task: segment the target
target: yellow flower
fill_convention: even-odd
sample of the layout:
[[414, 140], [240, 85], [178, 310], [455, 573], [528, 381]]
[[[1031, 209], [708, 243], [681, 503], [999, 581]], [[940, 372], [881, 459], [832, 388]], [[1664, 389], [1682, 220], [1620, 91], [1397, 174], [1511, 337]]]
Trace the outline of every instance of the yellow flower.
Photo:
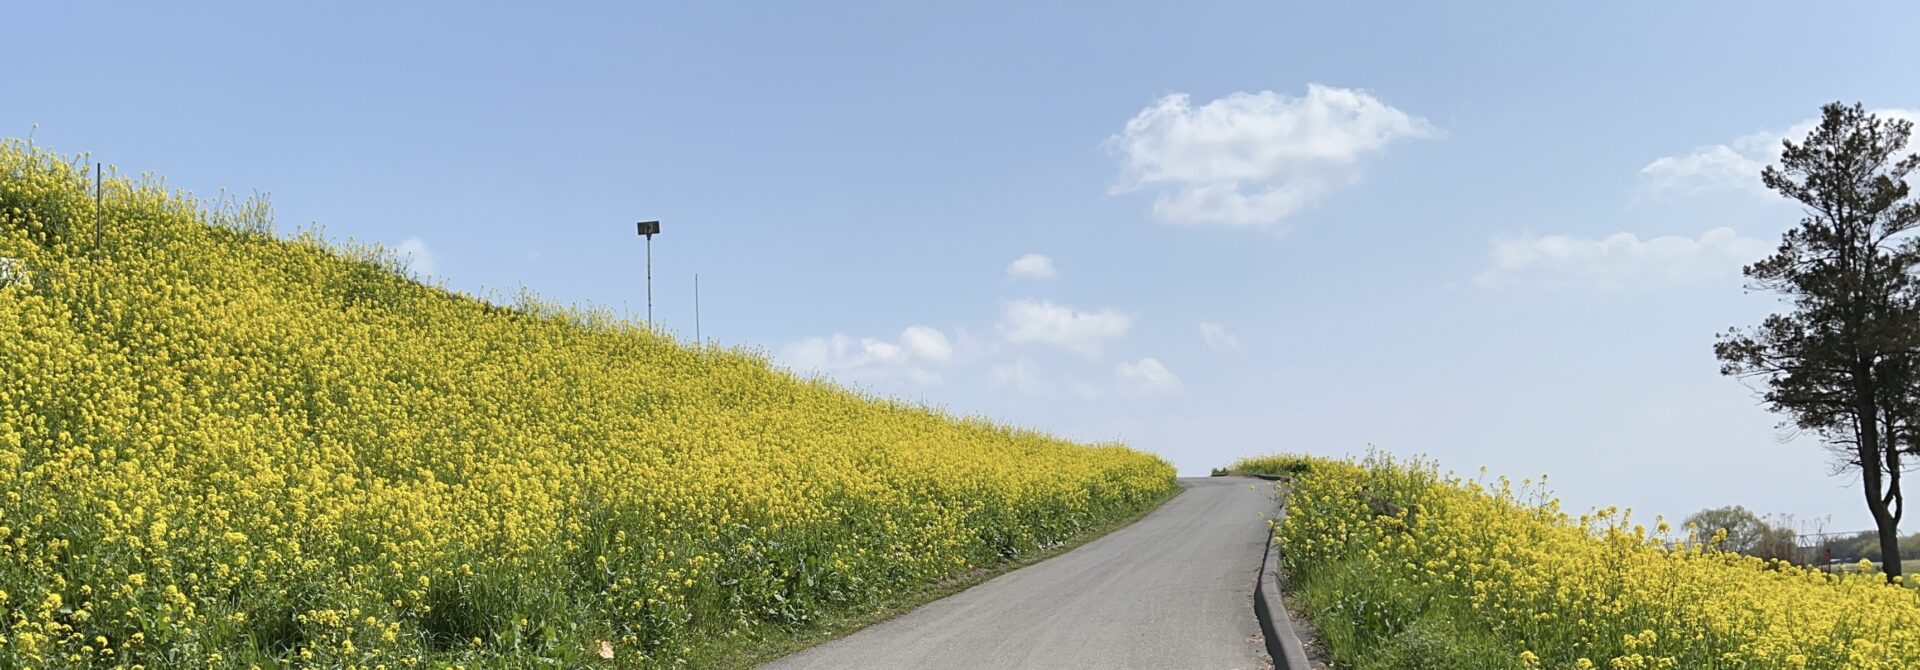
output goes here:
[[[1468, 667], [1514, 667], [1521, 667], [1644, 669], [1775, 667], [1802, 668], [1911, 668], [1920, 656], [1920, 592], [1913, 588], [1732, 554], [1689, 547], [1666, 536], [1671, 529], [1637, 527], [1628, 511], [1609, 508], [1569, 517], [1539, 485], [1457, 478], [1424, 461], [1403, 462], [1378, 452], [1352, 461], [1281, 455], [1243, 460], [1234, 469], [1286, 468], [1299, 473], [1285, 491], [1285, 515], [1274, 537], [1287, 573], [1304, 585], [1299, 597], [1309, 615], [1340, 616], [1363, 610], [1368, 616], [1345, 619], [1342, 640], [1393, 639], [1384, 622], [1445, 621], [1445, 629], [1488, 642], [1480, 658], [1454, 659]], [[1379, 650], [1353, 647], [1335, 653], [1359, 657]], [[1419, 511], [1395, 516], [1392, 509]]]
[[32, 281], [0, 281], [0, 581], [5, 586], [0, 667], [63, 667], [97, 632], [134, 631], [106, 667], [210, 656], [328, 667], [511, 666], [577, 632], [611, 629], [629, 650], [753, 645], [753, 631], [811, 621], [920, 590], [971, 570], [1042, 550], [1154, 505], [1176, 488], [1169, 462], [1116, 444], [1082, 444], [847, 389], [784, 371], [755, 351], [695, 346], [603, 310], [555, 305], [531, 295], [474, 297], [413, 281], [391, 253], [306, 232], [273, 233], [263, 203], [200, 204], [151, 180], [107, 179], [100, 208], [81, 164], [14, 142], [0, 142], [0, 256]]

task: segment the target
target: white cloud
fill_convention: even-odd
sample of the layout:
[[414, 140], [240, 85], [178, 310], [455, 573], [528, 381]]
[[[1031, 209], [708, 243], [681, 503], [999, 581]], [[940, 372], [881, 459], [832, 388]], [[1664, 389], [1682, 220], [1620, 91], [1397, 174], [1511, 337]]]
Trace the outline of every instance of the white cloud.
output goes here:
[[437, 267], [435, 255], [427, 246], [422, 239], [416, 236], [410, 236], [394, 248], [395, 255], [409, 269], [416, 274], [425, 277], [433, 276], [436, 272]]
[[1216, 352], [1229, 353], [1241, 351], [1241, 346], [1237, 336], [1227, 330], [1222, 324], [1210, 322], [1200, 322], [1199, 327], [1200, 333], [1207, 347]]
[[1295, 98], [1268, 91], [1257, 93], [1236, 92], [1193, 109], [1187, 94], [1169, 94], [1138, 113], [1120, 133], [1109, 138], [1105, 146], [1121, 160], [1121, 176], [1110, 192], [1123, 193], [1147, 187], [1163, 187], [1154, 204], [1155, 215], [1172, 223], [1269, 226], [1358, 178], [1361, 159], [1380, 152], [1394, 140], [1439, 137], [1443, 133], [1428, 122], [1387, 105], [1365, 92], [1311, 84], [1305, 97]]
[[[1785, 129], [1751, 133], [1726, 143], [1699, 147], [1687, 154], [1660, 157], [1638, 171], [1643, 185], [1654, 196], [1689, 196], [1721, 191], [1739, 191], [1771, 197], [1760, 181], [1761, 170], [1779, 159], [1783, 139], [1803, 140], [1819, 123], [1819, 119], [1807, 119]], [[1880, 116], [1920, 122], [1920, 110], [1892, 108], [1871, 111]]]
[[954, 348], [941, 330], [923, 326], [911, 326], [903, 330], [900, 340], [902, 346], [908, 354], [916, 359], [934, 362], [945, 362], [952, 359]]
[[1047, 344], [1080, 354], [1089, 358], [1098, 358], [1106, 341], [1123, 337], [1132, 326], [1132, 317], [1109, 309], [1096, 312], [1082, 311], [1044, 301], [1021, 300], [1007, 303], [1004, 307], [997, 327], [1006, 341], [1016, 344]]
[[[990, 365], [987, 379], [996, 386], [1009, 387], [1021, 395], [1052, 399], [1064, 396], [1083, 401], [1096, 401], [1112, 395], [1116, 391], [1102, 384], [1071, 378], [1056, 378], [1043, 373], [1028, 356], [1020, 356], [1010, 362]], [[1180, 381], [1153, 359], [1144, 359], [1139, 363], [1119, 363], [1114, 370], [1114, 386], [1119, 392], [1137, 395], [1172, 392], [1180, 389]]]
[[787, 345], [778, 358], [794, 370], [812, 371], [849, 379], [879, 380], [902, 377], [919, 384], [940, 384], [943, 378], [928, 367], [944, 364], [954, 359], [954, 348], [945, 334], [938, 329], [915, 325], [903, 330], [897, 341], [885, 341], [868, 338], [854, 339], [838, 333], [828, 337], [815, 337]]
[[996, 385], [1012, 387], [1015, 391], [1024, 395], [1047, 397], [1052, 396], [1055, 392], [1054, 384], [1043, 376], [1031, 360], [1025, 357], [1020, 357], [1009, 363], [991, 365], [989, 371], [989, 380]]
[[1723, 227], [1708, 231], [1696, 239], [1683, 236], [1663, 236], [1642, 240], [1632, 233], [1622, 232], [1598, 239], [1554, 235], [1497, 241], [1491, 251], [1492, 265], [1475, 277], [1474, 284], [1489, 288], [1517, 285], [1561, 285], [1578, 284], [1612, 286], [1640, 283], [1669, 284], [1705, 280], [1729, 275], [1771, 251], [1771, 245], [1763, 240], [1738, 236], [1732, 229]]
[[1134, 362], [1121, 362], [1116, 365], [1114, 374], [1120, 388], [1124, 392], [1139, 394], [1168, 394], [1180, 392], [1185, 387], [1180, 379], [1155, 358], [1146, 357]]
[[1027, 278], [1044, 279], [1056, 276], [1053, 260], [1048, 256], [1030, 253], [1023, 256], [1010, 263], [1006, 271], [1010, 276]]
[[1649, 192], [1655, 196], [1678, 195], [1695, 195], [1709, 191], [1749, 189], [1762, 192], [1759, 175], [1768, 161], [1739, 152], [1726, 144], [1702, 148], [1692, 154], [1659, 158], [1641, 169], [1639, 174]]

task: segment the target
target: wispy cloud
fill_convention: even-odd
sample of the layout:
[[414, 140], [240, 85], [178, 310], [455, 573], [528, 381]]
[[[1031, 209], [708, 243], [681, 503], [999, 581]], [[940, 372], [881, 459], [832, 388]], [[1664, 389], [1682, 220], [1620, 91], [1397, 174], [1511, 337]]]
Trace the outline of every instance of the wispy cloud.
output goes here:
[[1209, 349], [1221, 353], [1235, 353], [1241, 351], [1241, 345], [1236, 335], [1228, 331], [1223, 324], [1211, 322], [1200, 322], [1199, 331], [1204, 342]]
[[1043, 375], [1035, 363], [1029, 358], [1022, 356], [1008, 362], [990, 365], [988, 376], [990, 383], [1010, 387], [1022, 395], [1045, 397], [1055, 394], [1055, 385]]
[[435, 255], [422, 239], [416, 236], [410, 236], [394, 248], [395, 256], [400, 260], [414, 273], [423, 277], [435, 276], [437, 272], [437, 264]]
[[1597, 239], [1555, 235], [1495, 241], [1491, 254], [1492, 264], [1475, 278], [1474, 284], [1488, 288], [1522, 285], [1579, 285], [1676, 284], [1728, 276], [1771, 250], [1768, 242], [1739, 235], [1724, 227], [1711, 230], [1696, 238], [1681, 236], [1661, 236], [1643, 240], [1633, 233], [1621, 232]]
[[1020, 300], [1005, 304], [997, 326], [1002, 337], [1011, 344], [1041, 344], [1053, 346], [1092, 358], [1098, 358], [1107, 342], [1124, 336], [1132, 326], [1132, 317], [1114, 310], [1084, 311], [1046, 301]]
[[1030, 357], [1020, 356], [1010, 361], [989, 366], [989, 383], [1010, 388], [1022, 395], [1043, 398], [1067, 397], [1083, 401], [1095, 401], [1116, 397], [1178, 394], [1186, 389], [1182, 380], [1157, 359], [1150, 357], [1113, 364], [1109, 380], [1062, 377], [1043, 373]]
[[1010, 263], [1006, 270], [1007, 274], [1013, 277], [1020, 278], [1045, 279], [1055, 277], [1056, 273], [1053, 259], [1045, 255], [1030, 253], [1019, 258]]
[[[1819, 125], [1818, 118], [1800, 121], [1786, 128], [1751, 133], [1724, 143], [1698, 147], [1687, 153], [1660, 157], [1647, 164], [1638, 172], [1643, 188], [1654, 197], [1693, 196], [1716, 192], [1742, 192], [1763, 196], [1770, 195], [1759, 179], [1763, 168], [1778, 161], [1784, 139], [1800, 141]], [[1881, 117], [1920, 121], [1920, 110], [1890, 108], [1872, 111]]]
[[954, 358], [955, 348], [945, 333], [935, 328], [917, 325], [905, 328], [896, 340], [888, 341], [869, 338], [856, 339], [837, 333], [830, 336], [809, 338], [783, 347], [778, 359], [795, 370], [818, 372], [850, 380], [879, 380], [893, 378], [904, 378], [918, 384], [940, 384], [943, 377], [931, 368], [948, 363]]
[[1184, 390], [1184, 383], [1163, 364], [1155, 358], [1145, 357], [1136, 361], [1117, 363], [1114, 374], [1119, 390], [1124, 393], [1137, 394], [1173, 394]]

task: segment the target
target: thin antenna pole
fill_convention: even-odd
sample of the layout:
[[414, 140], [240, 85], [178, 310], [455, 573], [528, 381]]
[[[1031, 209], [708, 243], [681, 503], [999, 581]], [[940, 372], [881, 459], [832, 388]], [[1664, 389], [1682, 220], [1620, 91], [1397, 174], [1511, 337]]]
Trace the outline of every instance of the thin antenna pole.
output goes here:
[[704, 341], [701, 335], [700, 324], [700, 309], [699, 286], [698, 274], [694, 273], [694, 300], [696, 323], [696, 341], [699, 347], [704, 349]]
[[103, 223], [103, 191], [102, 187], [103, 181], [101, 163], [96, 162], [96, 222], [94, 254], [97, 261], [100, 257]]

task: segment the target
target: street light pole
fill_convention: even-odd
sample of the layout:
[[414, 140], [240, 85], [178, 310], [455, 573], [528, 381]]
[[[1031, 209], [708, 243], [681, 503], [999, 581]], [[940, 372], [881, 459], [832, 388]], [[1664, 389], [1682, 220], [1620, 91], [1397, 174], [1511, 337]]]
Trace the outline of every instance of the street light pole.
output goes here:
[[650, 330], [652, 323], [651, 270], [651, 235], [647, 235], [646, 240], [646, 305], [647, 323]]
[[646, 287], [647, 309], [647, 324], [650, 331], [652, 327], [651, 260], [651, 237], [660, 232], [660, 221], [642, 221], [637, 224], [638, 234], [646, 238]]

